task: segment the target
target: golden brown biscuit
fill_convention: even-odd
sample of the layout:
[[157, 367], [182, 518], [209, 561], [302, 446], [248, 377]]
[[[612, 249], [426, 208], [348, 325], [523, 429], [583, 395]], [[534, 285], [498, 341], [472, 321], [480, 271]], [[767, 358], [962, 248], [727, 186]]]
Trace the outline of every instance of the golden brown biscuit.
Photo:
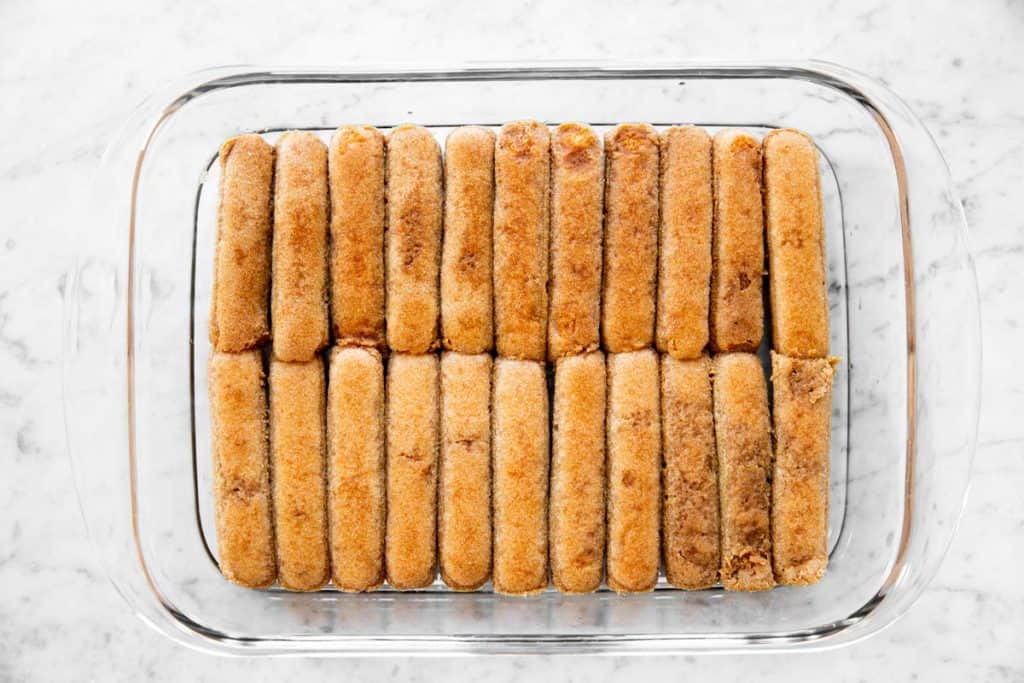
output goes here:
[[441, 281], [441, 321], [443, 342], [446, 349], [468, 354], [482, 353], [491, 350], [493, 341], [492, 262], [492, 239], [494, 195], [494, 133], [486, 128], [470, 126], [456, 129], [447, 137], [445, 155], [445, 210]]
[[328, 509], [332, 575], [334, 586], [343, 591], [365, 591], [380, 587], [384, 578], [385, 484], [384, 443], [385, 439], [384, 418], [385, 392], [382, 358], [375, 349], [351, 347], [333, 349], [330, 361], [326, 423], [328, 448]]
[[438, 539], [441, 576], [448, 586], [457, 590], [473, 590], [481, 586], [491, 575], [491, 480], [490, 397], [492, 362], [489, 354], [465, 355], [449, 352], [441, 358], [441, 445], [438, 504]]
[[721, 581], [726, 590], [747, 591], [769, 590], [773, 585], [770, 528], [770, 486], [772, 458], [766, 382], [758, 356], [747, 353], [730, 353], [715, 356], [713, 393], [716, 441], [719, 465], [719, 484], [722, 564], [720, 570]]
[[657, 580], [659, 565], [660, 505], [660, 446], [659, 373], [657, 354], [652, 349], [620, 354], [608, 354], [608, 389], [607, 447], [608, 467], [608, 513], [607, 582], [609, 587], [618, 592], [640, 592], [652, 590]]
[[499, 358], [494, 365], [492, 410], [493, 418], [493, 583], [495, 592], [509, 594], [531, 594], [545, 590], [548, 581], [547, 548], [548, 428], [547, 386], [543, 365], [534, 362]]
[[555, 370], [554, 411], [549, 514], [550, 552], [553, 583], [561, 592], [584, 593], [598, 589], [603, 576], [605, 532], [605, 442], [606, 378], [604, 356], [599, 351], [582, 355], [564, 357], [558, 361]]
[[579, 123], [564, 123], [554, 130], [551, 141], [551, 224], [550, 247], [550, 302], [548, 328], [548, 357], [552, 360], [568, 355], [597, 350], [600, 340], [600, 308], [602, 261], [603, 178], [604, 169], [601, 139], [589, 126]]
[[711, 362], [707, 355], [694, 360], [677, 360], [666, 354], [662, 356], [661, 375], [661, 396], [663, 459], [663, 508], [662, 512], [663, 556], [668, 583], [679, 588], [692, 589], [708, 588], [718, 583], [720, 560], [719, 498], [711, 382]]
[[384, 341], [385, 290], [384, 279], [385, 189], [385, 143], [383, 135], [374, 127], [349, 125], [338, 128], [331, 141], [328, 151], [331, 207], [330, 238], [331, 321], [336, 343], [350, 345], [381, 346]]
[[221, 176], [213, 286], [209, 330], [211, 344], [219, 351], [238, 352], [258, 346], [270, 338], [269, 313], [271, 230], [271, 200], [273, 179], [274, 149], [258, 135], [248, 134], [229, 139], [221, 146], [219, 158]]
[[327, 161], [326, 147], [313, 134], [302, 131], [290, 131], [281, 136], [276, 145], [271, 313], [274, 354], [279, 360], [301, 362], [311, 360], [319, 349], [328, 344], [327, 275], [327, 234], [328, 212]]
[[504, 125], [498, 135], [495, 152], [495, 202], [493, 260], [495, 334], [498, 354], [505, 357], [541, 361], [545, 360], [547, 325], [547, 289], [549, 222], [549, 133], [547, 128], [534, 121], [517, 121]]
[[404, 125], [396, 128], [389, 134], [387, 158], [387, 201], [386, 320], [388, 345], [393, 352], [417, 354], [424, 353], [436, 347], [439, 307], [439, 277], [442, 219], [442, 180], [440, 147], [426, 128]]
[[268, 461], [267, 411], [262, 360], [259, 350], [236, 354], [212, 352], [209, 362], [209, 393], [212, 434], [213, 490], [220, 568], [225, 578], [240, 585], [255, 588], [272, 585], [276, 578], [276, 569]]
[[712, 222], [712, 192], [711, 139], [704, 130], [691, 126], [669, 128], [662, 138], [660, 192], [661, 202], [657, 318], [657, 344], [659, 350], [681, 360], [699, 358], [710, 339], [708, 325], [710, 298]]
[[835, 371], [831, 359], [796, 359], [772, 352], [773, 413], [775, 434], [775, 458], [772, 485], [772, 536], [775, 579], [781, 584], [796, 585], [815, 583], [824, 575], [827, 564], [831, 390]]
[[327, 533], [325, 474], [325, 394], [323, 361], [317, 357], [312, 361], [301, 363], [289, 363], [273, 359], [270, 368], [270, 435], [274, 521], [277, 544], [278, 577], [282, 586], [289, 590], [304, 591], [317, 590], [331, 577]]
[[604, 251], [604, 279], [602, 309], [602, 331], [605, 349], [614, 353], [633, 351], [651, 346], [654, 336], [659, 204], [659, 140], [657, 132], [648, 124], [622, 124], [606, 135], [605, 143], [606, 165]]
[[434, 580], [436, 567], [436, 516], [438, 441], [438, 358], [433, 355], [391, 355], [388, 365], [387, 409], [387, 510], [385, 555], [388, 583], [396, 589], [411, 589], [429, 586]]
[[764, 273], [763, 221], [761, 201], [761, 165], [760, 146], [754, 137], [739, 130], [727, 129], [716, 134], [713, 141], [714, 214], [713, 239], [713, 259], [710, 306], [712, 346], [716, 352], [755, 351], [763, 338], [762, 278]]
[[770, 132], [763, 141], [764, 167], [764, 205], [769, 265], [769, 291], [772, 314], [772, 342], [775, 350], [788, 356], [804, 358], [822, 358], [828, 355], [829, 327], [823, 218], [817, 155], [814, 143], [803, 133], [789, 128]]

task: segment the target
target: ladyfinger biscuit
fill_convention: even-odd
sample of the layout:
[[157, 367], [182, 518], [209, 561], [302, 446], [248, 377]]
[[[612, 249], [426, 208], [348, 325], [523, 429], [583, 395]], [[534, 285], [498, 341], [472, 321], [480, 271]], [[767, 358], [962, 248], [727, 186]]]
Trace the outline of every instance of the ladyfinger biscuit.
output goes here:
[[327, 529], [325, 478], [325, 381], [322, 359], [317, 358], [306, 363], [289, 363], [273, 359], [270, 368], [270, 418], [272, 485], [279, 581], [286, 589], [300, 591], [316, 590], [326, 583], [330, 575]]
[[721, 581], [726, 590], [747, 591], [769, 590], [773, 585], [770, 528], [770, 486], [772, 458], [766, 384], [762, 367], [757, 356], [747, 353], [729, 353], [716, 356], [714, 362], [713, 396], [716, 440], [719, 469], [719, 488], [721, 523]]
[[353, 126], [337, 128], [328, 150], [331, 207], [330, 236], [331, 323], [336, 343], [347, 345], [380, 346], [384, 341], [385, 292], [384, 287], [385, 179], [385, 143], [383, 135], [373, 126]]
[[709, 340], [708, 324], [711, 269], [712, 215], [713, 197], [712, 192], [711, 139], [704, 130], [693, 126], [668, 128], [662, 139], [660, 188], [661, 204], [657, 316], [657, 345], [659, 350], [679, 360], [699, 358]]
[[328, 213], [327, 154], [323, 143], [310, 132], [292, 131], [284, 134], [276, 143], [271, 317], [273, 330], [273, 347], [276, 358], [285, 361], [303, 362], [311, 360], [319, 349], [328, 344], [327, 275], [327, 233]]
[[209, 324], [210, 341], [217, 351], [238, 352], [258, 346], [270, 337], [268, 301], [270, 289], [272, 188], [273, 182], [274, 149], [258, 135], [250, 134], [229, 139], [220, 149], [221, 180], [211, 310]]
[[769, 268], [769, 293], [772, 315], [772, 345], [779, 353], [798, 358], [822, 358], [828, 355], [829, 329], [823, 218], [817, 155], [813, 142], [803, 133], [789, 128], [770, 132], [763, 141], [764, 169], [764, 200]]
[[781, 584], [798, 585], [814, 583], [823, 576], [827, 563], [831, 391], [834, 371], [831, 359], [797, 359], [772, 352], [773, 413], [775, 434], [775, 453], [772, 506], [772, 536], [775, 579]]
[[220, 569], [225, 578], [239, 585], [256, 588], [272, 585], [276, 578], [276, 571], [268, 460], [267, 412], [262, 359], [259, 350], [235, 354], [213, 352], [209, 361], [209, 392], [212, 435], [213, 487]]
[[666, 354], [662, 356], [661, 373], [661, 393], [663, 460], [663, 509], [662, 513], [663, 555], [667, 579], [674, 586], [685, 589], [699, 589], [714, 586], [719, 580], [720, 553], [719, 504], [711, 382], [711, 361], [706, 355], [693, 360], [677, 360]]
[[479, 127], [463, 127], [451, 132], [446, 141], [444, 234], [441, 273], [441, 323], [444, 348], [462, 353], [473, 354], [490, 351], [493, 344], [492, 247], [494, 192], [494, 158], [495, 136], [491, 130]]
[[385, 556], [388, 582], [396, 589], [410, 589], [428, 586], [434, 581], [436, 565], [436, 518], [438, 439], [438, 361], [435, 355], [391, 355], [388, 365], [387, 405], [387, 511]]
[[661, 438], [660, 429], [658, 356], [652, 349], [634, 352], [608, 355], [608, 408], [607, 431], [608, 487], [607, 518], [608, 522], [607, 579], [609, 587], [618, 592], [641, 592], [653, 589], [656, 582], [659, 568]]
[[384, 534], [385, 518], [384, 421], [385, 389], [381, 355], [376, 349], [349, 347], [333, 349], [330, 361], [326, 423], [328, 446], [328, 509], [332, 575], [334, 586], [343, 591], [368, 591], [380, 586], [384, 578]]
[[393, 352], [419, 354], [427, 352], [436, 346], [439, 308], [439, 277], [442, 219], [442, 180], [440, 147], [429, 131], [421, 127], [403, 125], [393, 130], [388, 137], [387, 170], [387, 195], [386, 320], [388, 345]]
[[655, 130], [647, 124], [622, 124], [606, 135], [605, 143], [606, 161], [604, 260], [604, 283], [602, 307], [602, 332], [606, 351], [615, 353], [633, 351], [651, 346], [654, 338], [659, 206], [659, 139]]
[[548, 309], [547, 292], [549, 223], [549, 133], [547, 128], [534, 121], [516, 121], [503, 126], [497, 138], [495, 153], [495, 196], [493, 274], [496, 346], [499, 356], [540, 361], [545, 359]]
[[710, 302], [712, 347], [718, 352], [752, 351], [759, 347], [763, 334], [762, 278], [764, 271], [763, 221], [761, 202], [761, 165], [760, 146], [753, 136], [738, 130], [727, 129], [715, 134], [713, 145], [714, 211], [713, 241], [713, 259]]
[[534, 362], [500, 358], [495, 362], [492, 405], [493, 423], [493, 582], [495, 592], [509, 594], [531, 594], [545, 590], [548, 581], [547, 550], [548, 429], [547, 387], [543, 365]]
[[448, 586], [457, 590], [475, 590], [489, 578], [491, 567], [491, 480], [490, 395], [492, 362], [489, 354], [466, 355], [448, 352], [441, 358], [441, 448], [439, 482], [438, 539], [441, 576]]
[[564, 357], [558, 361], [555, 369], [554, 412], [549, 514], [550, 552], [553, 583], [560, 591], [570, 593], [591, 592], [599, 586], [603, 576], [605, 529], [605, 445], [604, 434], [606, 403], [606, 378], [604, 356], [599, 351], [582, 355]]
[[551, 175], [550, 302], [548, 329], [548, 355], [551, 361], [570, 354], [578, 354], [596, 350], [600, 341], [600, 297], [602, 265], [603, 167], [601, 140], [588, 125], [577, 123], [564, 123], [554, 130], [551, 142]]

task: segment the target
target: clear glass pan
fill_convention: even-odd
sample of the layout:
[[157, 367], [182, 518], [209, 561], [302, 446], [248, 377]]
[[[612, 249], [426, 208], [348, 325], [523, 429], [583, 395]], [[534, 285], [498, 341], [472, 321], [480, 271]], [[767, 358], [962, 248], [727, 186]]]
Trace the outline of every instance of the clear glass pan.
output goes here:
[[[808, 63], [764, 65], [698, 64], [643, 66], [573, 65], [394, 71], [351, 69], [306, 71], [223, 68], [197, 73], [155, 95], [136, 110], [109, 146], [96, 179], [95, 205], [79, 238], [65, 309], [65, 407], [69, 442], [82, 509], [106, 571], [133, 609], [157, 630], [187, 645], [218, 652], [252, 654], [587, 652], [624, 653], [779, 650], [840, 645], [879, 631], [906, 610], [934, 575], [952, 536], [966, 492], [978, 418], [980, 350], [976, 280], [966, 244], [966, 224], [945, 163], [926, 130], [899, 99], [876, 82], [834, 64]], [[348, 595], [329, 590], [308, 594], [243, 590], [224, 581], [217, 570], [210, 500], [206, 395], [206, 330], [218, 168], [212, 163], [221, 140], [244, 131], [316, 130], [326, 139], [335, 126], [354, 121], [384, 128], [408, 121], [430, 126], [441, 140], [452, 125], [493, 125], [524, 116], [552, 123], [578, 119], [600, 126], [622, 121], [745, 127], [758, 133], [785, 125], [807, 130], [820, 146], [825, 201], [833, 352], [843, 360], [835, 393], [830, 568], [816, 586], [742, 595], [716, 590], [689, 593], [662, 586], [651, 594], [566, 596], [552, 591], [530, 599], [448, 592], [441, 583], [422, 591]]]

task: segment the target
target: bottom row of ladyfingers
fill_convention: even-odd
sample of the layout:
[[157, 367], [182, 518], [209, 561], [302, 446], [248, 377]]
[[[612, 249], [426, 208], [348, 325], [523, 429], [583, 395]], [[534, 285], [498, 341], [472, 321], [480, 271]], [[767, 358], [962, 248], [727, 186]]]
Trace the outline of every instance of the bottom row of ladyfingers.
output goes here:
[[453, 590], [475, 590], [491, 579], [497, 593], [528, 594], [546, 590], [550, 580], [561, 592], [590, 592], [604, 583], [620, 593], [652, 590], [662, 568], [670, 585], [692, 590], [721, 584], [730, 590], [765, 590], [776, 584], [807, 584], [820, 579], [826, 567], [832, 365], [829, 360], [772, 356], [774, 446], [765, 373], [757, 356], [739, 352], [681, 362], [649, 350], [607, 355], [597, 352], [561, 359], [555, 366], [551, 411], [545, 364], [479, 355], [393, 355], [386, 361], [372, 348], [335, 348], [326, 374], [319, 358], [305, 364], [271, 360], [267, 393], [261, 352], [214, 353], [210, 363], [215, 505], [221, 570], [228, 579], [251, 588], [279, 583], [289, 590], [316, 590], [330, 581], [341, 591], [367, 591], [387, 583], [401, 590], [432, 585], [437, 572]]

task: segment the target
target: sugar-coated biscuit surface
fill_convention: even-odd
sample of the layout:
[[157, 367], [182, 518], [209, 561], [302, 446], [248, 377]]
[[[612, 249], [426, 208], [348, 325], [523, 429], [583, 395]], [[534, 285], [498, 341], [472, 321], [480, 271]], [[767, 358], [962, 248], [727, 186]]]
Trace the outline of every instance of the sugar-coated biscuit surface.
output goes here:
[[714, 586], [719, 580], [720, 548], [718, 468], [715, 444], [711, 380], [711, 359], [706, 356], [693, 360], [677, 360], [666, 354], [662, 357], [661, 374], [661, 397], [663, 452], [663, 509], [662, 524], [664, 565], [668, 580], [672, 585], [686, 589], [698, 589]]
[[326, 147], [315, 135], [304, 131], [291, 131], [284, 134], [276, 144], [271, 299], [274, 355], [281, 360], [300, 362], [308, 361], [328, 343], [327, 265], [328, 196]]
[[531, 594], [545, 590], [548, 581], [547, 510], [548, 474], [548, 395], [543, 365], [538, 362], [499, 358], [494, 366], [492, 409], [493, 413], [493, 509], [494, 513], [493, 580], [495, 592], [510, 594]]
[[713, 231], [713, 260], [710, 297], [711, 343], [715, 352], [754, 351], [760, 345], [763, 335], [764, 320], [762, 294], [762, 280], [764, 272], [764, 249], [761, 183], [761, 146], [754, 137], [740, 130], [728, 129], [717, 132], [713, 141], [714, 214]]
[[330, 229], [330, 296], [332, 329], [338, 344], [380, 346], [384, 342], [385, 296], [384, 269], [385, 201], [385, 140], [381, 132], [371, 126], [350, 125], [338, 128], [331, 140], [328, 152], [331, 208]]
[[662, 136], [660, 195], [661, 199], [657, 317], [657, 345], [659, 350], [681, 360], [699, 358], [709, 341], [709, 321], [713, 198], [712, 187], [711, 140], [705, 130], [692, 126], [669, 128]]
[[258, 135], [248, 134], [229, 139], [221, 146], [219, 158], [222, 175], [220, 185], [213, 285], [209, 326], [210, 342], [216, 350], [226, 352], [239, 352], [259, 346], [270, 337], [269, 304], [270, 294], [271, 228], [274, 149]]
[[438, 358], [433, 355], [392, 355], [388, 362], [387, 397], [387, 485], [386, 564], [388, 584], [399, 589], [424, 588], [434, 582], [436, 566], [436, 517], [438, 438]]
[[607, 430], [608, 484], [607, 519], [608, 528], [607, 553], [607, 580], [609, 587], [618, 592], [640, 592], [652, 590], [657, 580], [660, 556], [660, 486], [661, 460], [658, 356], [652, 349], [620, 354], [609, 354], [607, 358], [608, 387]]
[[342, 591], [368, 591], [380, 586], [384, 578], [384, 530], [385, 520], [384, 419], [385, 391], [382, 359], [379, 352], [371, 348], [334, 348], [330, 358], [326, 420], [328, 447], [328, 505], [332, 575], [334, 586]]
[[790, 129], [779, 129], [768, 134], [763, 141], [764, 171], [764, 205], [769, 265], [769, 292], [772, 311], [772, 343], [777, 352], [793, 357], [822, 358], [828, 355], [829, 326], [823, 217], [817, 154], [814, 143], [803, 133]]
[[762, 366], [757, 356], [747, 353], [728, 353], [715, 356], [713, 392], [716, 438], [719, 466], [719, 487], [721, 519], [721, 581], [726, 590], [749, 591], [767, 590], [774, 586], [770, 526], [770, 510], [772, 454], [766, 383]]
[[606, 173], [605, 200], [604, 281], [602, 303], [602, 333], [605, 349], [609, 352], [625, 352], [651, 347], [654, 339], [659, 207], [659, 135], [648, 124], [621, 124], [605, 136]]
[[498, 135], [495, 152], [495, 203], [493, 256], [495, 339], [498, 354], [505, 357], [542, 361], [546, 356], [548, 301], [547, 291], [549, 240], [549, 130], [536, 121], [518, 121], [504, 125]]
[[212, 441], [214, 501], [220, 568], [225, 578], [244, 587], [263, 587], [271, 585], [277, 579], [269, 477], [269, 457], [267, 427], [267, 410], [262, 359], [258, 350], [234, 354], [214, 352], [209, 359], [209, 391]]
[[387, 170], [386, 327], [387, 343], [393, 353], [423, 354], [437, 346], [439, 307], [439, 280], [442, 220], [442, 169], [440, 148], [431, 133], [425, 128], [413, 126], [399, 126], [389, 134], [386, 166]]
[[493, 342], [492, 255], [494, 188], [494, 158], [495, 134], [487, 128], [469, 126], [456, 129], [447, 137], [445, 153], [445, 207], [443, 248], [441, 274], [441, 320], [443, 344], [446, 349], [468, 354], [482, 353], [491, 350]]
[[548, 329], [548, 358], [554, 360], [572, 354], [579, 354], [596, 350], [600, 341], [600, 309], [602, 268], [603, 186], [604, 165], [601, 139], [588, 125], [577, 123], [564, 123], [553, 131], [551, 143], [551, 175], [550, 298]]
[[565, 357], [558, 361], [555, 368], [549, 520], [550, 554], [553, 584], [562, 592], [581, 593], [597, 590], [603, 578], [605, 542], [605, 439], [606, 377], [604, 356], [600, 351]]
[[774, 465], [772, 511], [773, 560], [776, 580], [781, 584], [797, 585], [813, 583], [823, 577], [827, 564], [830, 436], [831, 422], [831, 390], [835, 372], [832, 359], [798, 359], [772, 353], [773, 415], [776, 444]]
[[306, 363], [289, 363], [273, 359], [270, 369], [270, 413], [271, 457], [274, 522], [277, 544], [278, 580], [288, 590], [304, 591], [317, 590], [330, 579], [330, 564], [327, 538], [325, 436], [325, 394], [323, 361], [317, 358]]
[[473, 590], [482, 585], [490, 576], [491, 562], [491, 459], [490, 414], [492, 360], [489, 354], [466, 355], [448, 352], [441, 358], [441, 443], [438, 512], [439, 560], [442, 578], [448, 586], [458, 590]]

